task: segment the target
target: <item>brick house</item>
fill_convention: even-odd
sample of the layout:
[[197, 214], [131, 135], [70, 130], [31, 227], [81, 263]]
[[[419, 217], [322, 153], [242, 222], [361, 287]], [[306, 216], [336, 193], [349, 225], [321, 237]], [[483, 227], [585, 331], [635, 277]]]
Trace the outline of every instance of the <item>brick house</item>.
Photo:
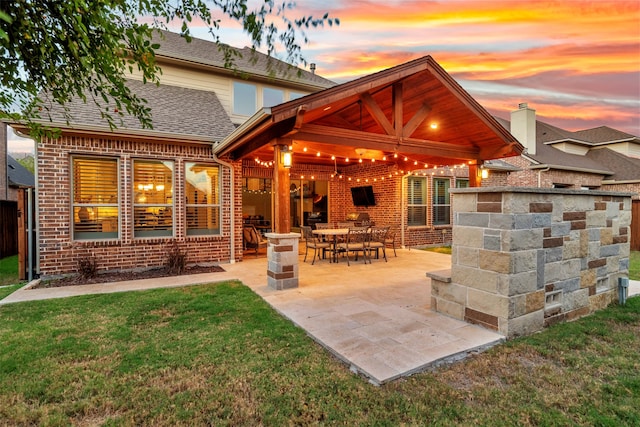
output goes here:
[[[478, 163], [520, 153], [522, 146], [429, 56], [340, 85], [247, 49], [240, 50], [235, 71], [224, 67], [224, 58], [214, 43], [196, 39], [187, 44], [179, 35], [164, 32], [156, 58], [163, 71], [161, 86], [144, 85], [135, 75], [127, 84], [152, 107], [153, 130], [142, 129], [137, 121], [125, 116], [117, 129], [110, 129], [95, 106], [76, 100], [68, 105], [67, 115], [57, 105], [44, 106], [52, 125], [62, 130], [58, 139], [44, 138], [36, 144], [38, 207], [38, 274], [47, 277], [76, 272], [79, 259], [95, 257], [99, 271], [153, 268], [165, 264], [168, 250], [175, 245], [187, 254], [188, 264], [242, 261], [243, 251], [242, 222], [250, 222], [271, 231], [277, 216], [274, 160], [278, 149], [269, 140], [289, 136], [294, 157], [288, 188], [291, 230], [318, 218], [331, 222], [342, 221], [352, 214], [366, 213], [374, 223], [391, 225], [404, 246], [447, 241], [451, 228], [449, 188], [469, 186], [469, 168], [474, 185]], [[351, 187], [370, 187], [377, 201], [371, 206], [356, 206]], [[248, 137], [241, 147], [227, 143]], [[25, 132], [24, 126], [14, 123], [14, 129]]]

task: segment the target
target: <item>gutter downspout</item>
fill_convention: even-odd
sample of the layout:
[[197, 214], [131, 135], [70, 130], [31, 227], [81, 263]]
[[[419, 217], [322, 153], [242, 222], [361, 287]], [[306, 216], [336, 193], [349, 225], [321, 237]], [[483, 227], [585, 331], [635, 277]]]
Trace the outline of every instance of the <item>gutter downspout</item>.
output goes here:
[[216, 154], [212, 153], [215, 161], [226, 167], [230, 170], [230, 195], [231, 193], [230, 202], [230, 260], [230, 264], [235, 264], [235, 195], [234, 176], [235, 174], [233, 165], [218, 158]]
[[550, 170], [550, 167], [548, 167], [544, 169], [539, 169], [538, 172], [538, 183], [537, 187], [540, 188], [541, 188], [541, 174], [542, 172], [546, 172]]
[[401, 248], [405, 249], [405, 233], [407, 216], [405, 215], [405, 211], [407, 207], [406, 192], [408, 185], [405, 187], [405, 182], [408, 177], [411, 176], [411, 172], [407, 174], [402, 176], [401, 183], [401, 220], [400, 224], [401, 228]]

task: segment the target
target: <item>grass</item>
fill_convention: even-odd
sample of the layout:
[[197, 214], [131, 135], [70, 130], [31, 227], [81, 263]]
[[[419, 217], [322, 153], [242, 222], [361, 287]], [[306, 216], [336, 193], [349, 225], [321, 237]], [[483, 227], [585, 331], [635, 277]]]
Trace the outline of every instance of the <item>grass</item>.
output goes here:
[[15, 284], [19, 282], [18, 267], [18, 255], [15, 255], [3, 258], [0, 258], [0, 286], [10, 285]]
[[640, 280], [640, 251], [633, 251], [630, 253], [629, 278], [632, 280]]
[[0, 306], [0, 425], [307, 425], [312, 424], [379, 425], [633, 425], [640, 416], [640, 362], [634, 349], [640, 348], [640, 298], [630, 298], [625, 307], [613, 306], [572, 323], [557, 325], [529, 338], [514, 340], [458, 364], [376, 387], [355, 375], [307, 337], [304, 332], [275, 313], [260, 297], [238, 282], [225, 283], [141, 292], [97, 295]]
[[434, 252], [446, 254], [451, 254], [451, 246], [435, 246], [433, 247], [424, 247], [420, 249], [422, 250]]

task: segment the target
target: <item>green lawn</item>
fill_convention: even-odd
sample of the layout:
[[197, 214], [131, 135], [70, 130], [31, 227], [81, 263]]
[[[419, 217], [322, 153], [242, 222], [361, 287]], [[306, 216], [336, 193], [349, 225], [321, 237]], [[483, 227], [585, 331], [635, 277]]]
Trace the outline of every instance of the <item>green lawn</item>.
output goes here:
[[18, 255], [12, 256], [0, 259], [0, 300], [2, 299], [24, 285], [24, 282], [20, 282], [18, 278]]
[[0, 306], [0, 425], [247, 425], [307, 425], [311, 424], [370, 425], [634, 425], [640, 417], [640, 360], [635, 350], [640, 348], [640, 298], [631, 298], [625, 307], [614, 306], [577, 321], [555, 326], [531, 337], [512, 341], [457, 364], [376, 387], [352, 373], [306, 336], [304, 332], [275, 313], [263, 300], [238, 282], [230, 282], [190, 287], [89, 296]]
[[632, 280], [640, 280], [640, 251], [631, 251], [630, 255], [629, 278]]

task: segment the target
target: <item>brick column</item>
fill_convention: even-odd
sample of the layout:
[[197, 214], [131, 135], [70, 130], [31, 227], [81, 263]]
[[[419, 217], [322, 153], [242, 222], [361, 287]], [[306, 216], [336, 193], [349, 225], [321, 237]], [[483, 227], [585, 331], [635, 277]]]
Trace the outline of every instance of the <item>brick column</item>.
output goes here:
[[298, 261], [299, 263], [298, 250], [299, 240], [301, 236], [299, 233], [265, 233], [269, 243], [267, 251], [268, 265], [267, 275], [268, 287], [276, 290], [280, 290], [298, 287], [299, 282], [298, 275]]

